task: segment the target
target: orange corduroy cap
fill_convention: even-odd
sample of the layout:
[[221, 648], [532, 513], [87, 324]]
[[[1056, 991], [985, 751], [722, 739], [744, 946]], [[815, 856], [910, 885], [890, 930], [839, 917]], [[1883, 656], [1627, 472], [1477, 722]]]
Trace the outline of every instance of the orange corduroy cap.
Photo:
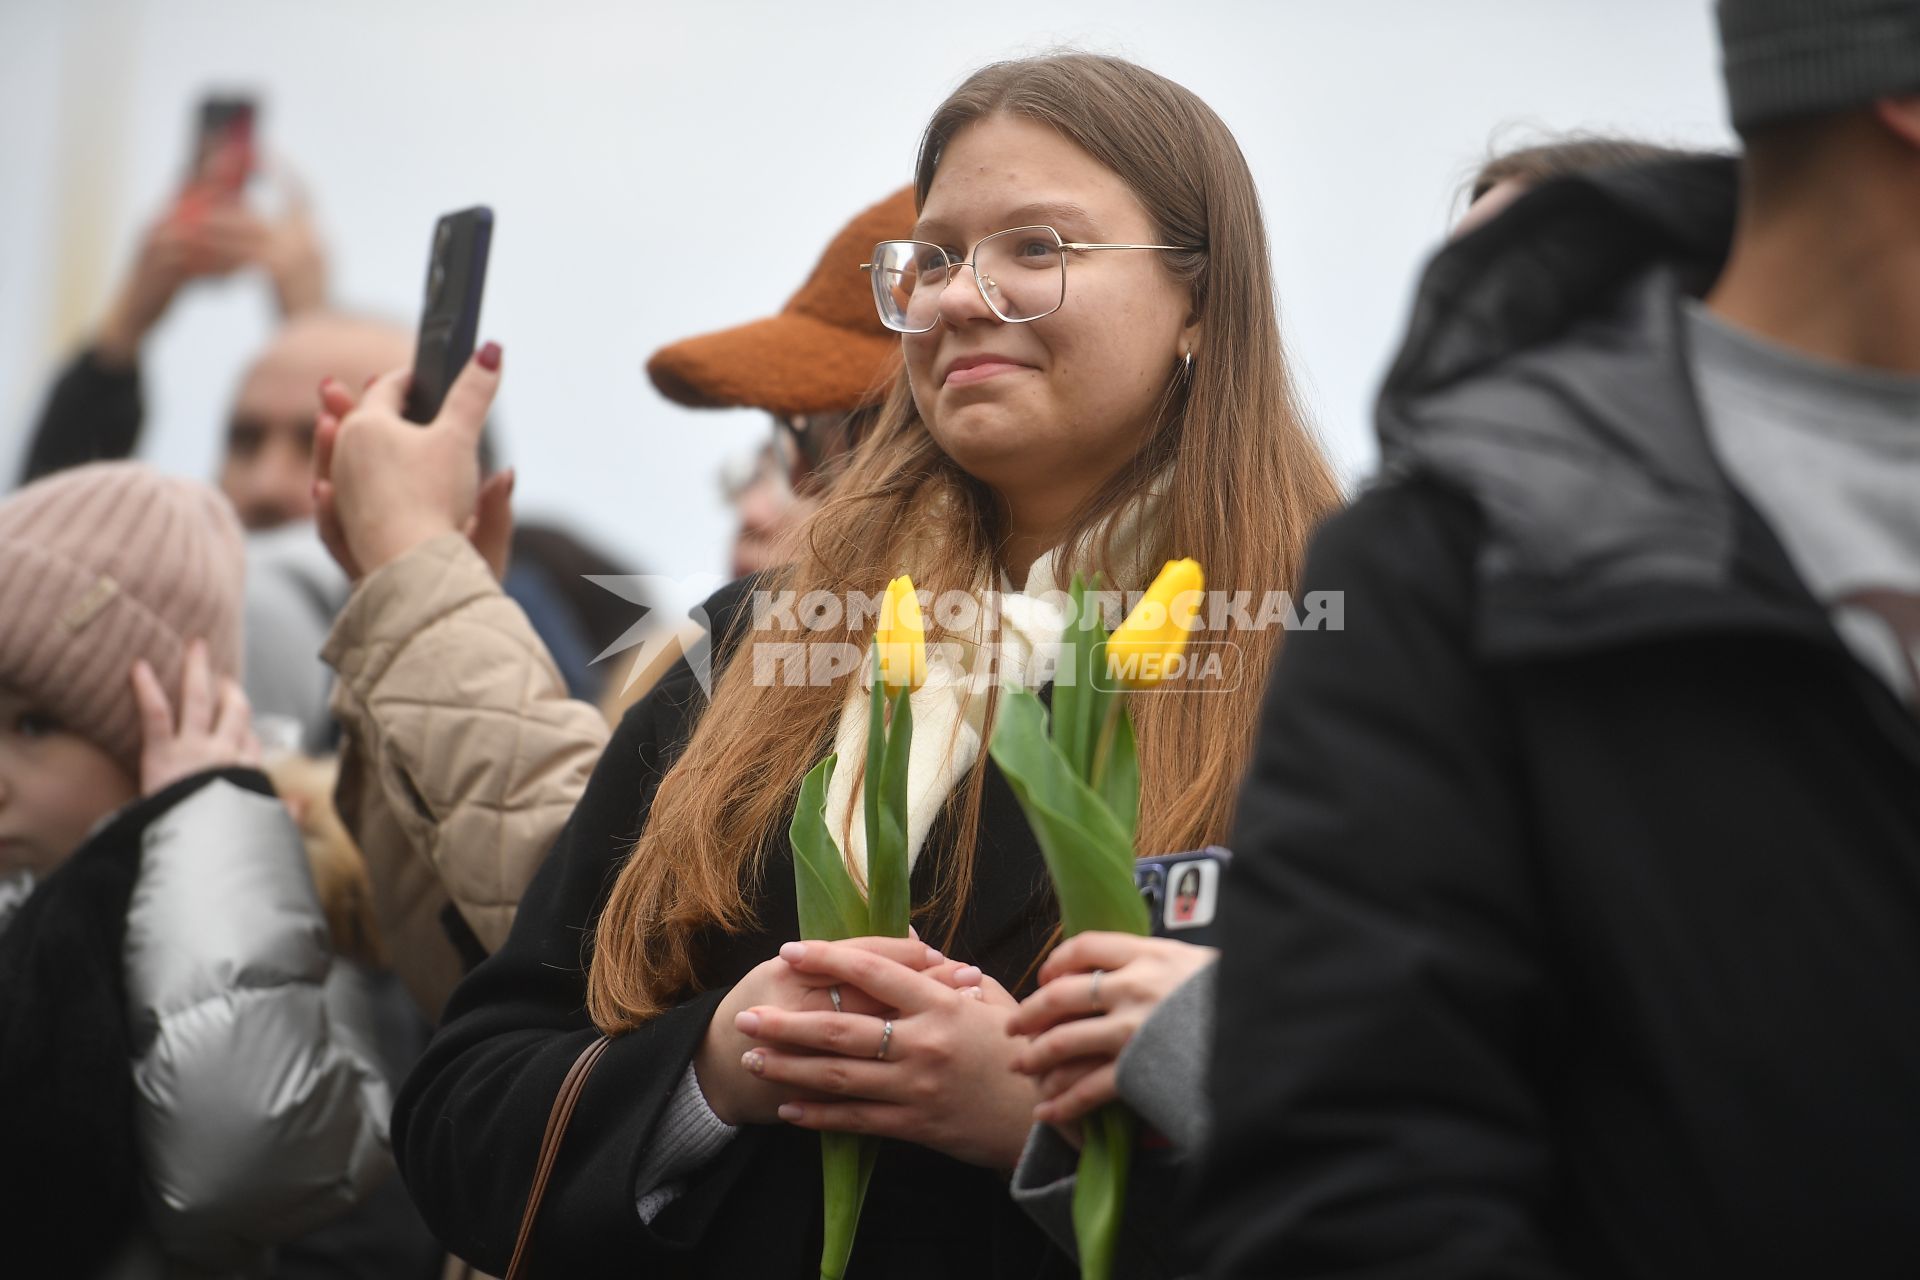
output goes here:
[[834, 237], [803, 286], [775, 316], [673, 343], [654, 353], [645, 368], [658, 390], [670, 400], [694, 407], [752, 407], [783, 415], [847, 412], [882, 399], [900, 360], [899, 336], [880, 323], [867, 274], [859, 269], [879, 241], [909, 237], [916, 215], [911, 186], [862, 211]]
[[135, 461], [87, 464], [37, 480], [0, 502], [0, 684], [34, 701], [63, 724], [96, 743], [137, 777], [141, 738], [130, 672], [136, 658], [145, 658], [177, 706], [187, 646], [195, 637], [206, 640], [213, 676], [240, 677], [245, 561], [241, 529], [229, 502], [204, 483], [165, 475]]

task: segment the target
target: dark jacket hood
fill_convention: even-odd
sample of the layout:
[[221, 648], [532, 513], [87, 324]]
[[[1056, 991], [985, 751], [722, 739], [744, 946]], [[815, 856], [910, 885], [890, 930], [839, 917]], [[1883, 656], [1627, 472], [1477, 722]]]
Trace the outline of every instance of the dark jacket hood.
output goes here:
[[1826, 625], [1770, 531], [1732, 486], [1710, 449], [1688, 369], [1682, 301], [1705, 293], [1723, 266], [1734, 230], [1738, 168], [1731, 158], [1705, 157], [1576, 176], [1542, 185], [1487, 225], [1446, 247], [1431, 261], [1419, 286], [1405, 342], [1388, 375], [1378, 407], [1384, 481], [1424, 474], [1466, 494], [1480, 510], [1486, 530], [1478, 564], [1480, 645], [1490, 656], [1531, 656], [1690, 631], [1769, 629], [1818, 635]]

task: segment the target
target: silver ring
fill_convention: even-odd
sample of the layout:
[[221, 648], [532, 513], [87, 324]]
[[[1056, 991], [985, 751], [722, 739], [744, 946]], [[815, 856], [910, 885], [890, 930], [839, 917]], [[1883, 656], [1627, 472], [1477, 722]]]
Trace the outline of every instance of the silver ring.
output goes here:
[[1104, 970], [1094, 969], [1091, 976], [1090, 999], [1094, 1010], [1105, 1012], [1100, 996], [1100, 986], [1101, 980], [1104, 975]]
[[842, 995], [837, 984], [829, 987], [829, 995], [834, 1010], [837, 1014], [842, 1012]]
[[877, 1060], [886, 1060], [894, 1027], [893, 1021], [889, 1019], [884, 1022], [879, 1048], [875, 1056]]

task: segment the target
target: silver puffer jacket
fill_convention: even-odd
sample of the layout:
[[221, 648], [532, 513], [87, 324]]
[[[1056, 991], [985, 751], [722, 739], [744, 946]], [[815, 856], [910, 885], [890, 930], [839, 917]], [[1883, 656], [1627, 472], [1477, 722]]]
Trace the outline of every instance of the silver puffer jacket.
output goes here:
[[139, 1140], [146, 1174], [148, 1235], [136, 1241], [111, 1279], [254, 1275], [268, 1265], [271, 1245], [297, 1236], [353, 1206], [392, 1169], [386, 1130], [391, 1098], [363, 1032], [331, 1020], [323, 990], [331, 963], [326, 929], [298, 832], [279, 800], [216, 780], [159, 817], [143, 833], [140, 871], [128, 912], [125, 958]]

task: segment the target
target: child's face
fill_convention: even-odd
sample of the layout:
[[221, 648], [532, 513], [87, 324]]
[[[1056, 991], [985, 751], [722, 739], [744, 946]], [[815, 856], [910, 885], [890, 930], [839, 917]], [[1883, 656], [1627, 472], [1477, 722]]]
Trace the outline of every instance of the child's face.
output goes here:
[[76, 850], [95, 823], [138, 796], [137, 783], [112, 756], [88, 739], [58, 724], [27, 698], [0, 687], [0, 874], [25, 869], [43, 878]]

